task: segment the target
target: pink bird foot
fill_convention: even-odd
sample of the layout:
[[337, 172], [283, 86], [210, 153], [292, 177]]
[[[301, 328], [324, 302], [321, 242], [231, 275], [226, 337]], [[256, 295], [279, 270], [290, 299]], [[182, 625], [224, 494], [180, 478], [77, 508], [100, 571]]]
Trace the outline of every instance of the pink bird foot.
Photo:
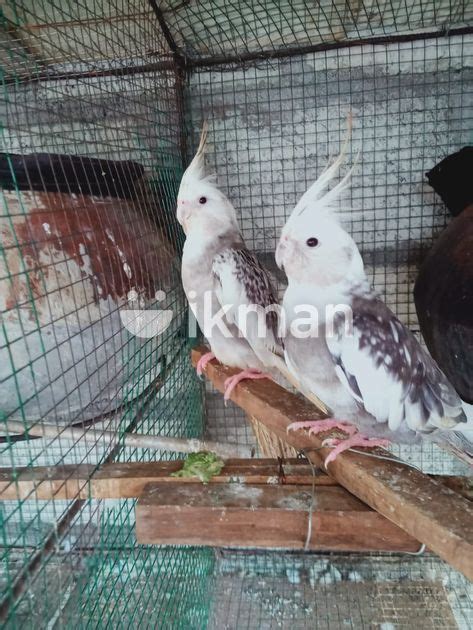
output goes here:
[[333, 419], [324, 419], [326, 420], [305, 421], [293, 422], [287, 427], [287, 431], [290, 431], [308, 428], [309, 430], [309, 434], [315, 434], [337, 428], [340, 429], [351, 436], [357, 432], [357, 428], [353, 425], [346, 422]]
[[201, 377], [206, 366], [212, 359], [216, 358], [214, 353], [212, 352], [207, 352], [200, 358], [196, 366], [196, 371], [198, 376]]
[[359, 446], [364, 447], [376, 447], [374, 446], [385, 447], [391, 443], [387, 439], [369, 438], [358, 433], [344, 440], [333, 438], [329, 438], [323, 441], [323, 446], [328, 446], [334, 448], [325, 460], [325, 468], [330, 462], [334, 461], [339, 454], [353, 447]]
[[262, 372], [255, 369], [249, 368], [233, 376], [227, 378], [224, 383], [225, 391], [224, 395], [224, 399], [225, 403], [230, 399], [231, 394], [238, 383], [243, 380], [250, 379], [258, 379], [267, 378], [272, 379], [272, 375]]

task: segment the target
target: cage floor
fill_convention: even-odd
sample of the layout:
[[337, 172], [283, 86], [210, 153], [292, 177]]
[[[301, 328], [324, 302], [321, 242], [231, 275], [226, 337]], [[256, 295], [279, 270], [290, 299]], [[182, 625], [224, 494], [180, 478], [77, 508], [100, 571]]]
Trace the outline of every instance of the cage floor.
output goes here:
[[469, 628], [473, 614], [472, 588], [464, 578], [433, 557], [418, 558], [394, 556], [331, 556], [272, 553], [223, 552], [215, 580], [215, 591], [209, 626], [211, 630], [261, 629], [286, 628], [301, 630], [308, 628], [320, 630], [344, 628], [391, 630], [414, 628]]

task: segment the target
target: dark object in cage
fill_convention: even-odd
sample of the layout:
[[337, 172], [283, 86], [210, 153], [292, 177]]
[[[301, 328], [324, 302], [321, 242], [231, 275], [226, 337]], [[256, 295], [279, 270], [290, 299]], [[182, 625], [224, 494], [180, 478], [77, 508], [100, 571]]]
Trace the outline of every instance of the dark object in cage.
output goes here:
[[[123, 317], [129, 313], [124, 308], [132, 298], [132, 308], [144, 308], [154, 302], [156, 291], [172, 288], [178, 274], [175, 250], [153, 218], [140, 211], [147, 190], [141, 181], [144, 170], [141, 164], [49, 154], [0, 157], [0, 168], [4, 197], [12, 215], [0, 218], [4, 256], [0, 261], [0, 287], [5, 309], [3, 317], [5, 341], [0, 347], [0, 376], [11, 395], [2, 404], [2, 411], [13, 413], [17, 404], [16, 392], [26, 401], [22, 409], [30, 419], [45, 417], [60, 422], [83, 421], [109, 412], [122, 404], [125, 398], [139, 393], [130, 377], [133, 366], [127, 359], [128, 346], [137, 342], [123, 327]], [[16, 367], [43, 351], [46, 360], [35, 363], [34, 381], [20, 372], [15, 380], [8, 378], [11, 360]], [[161, 366], [158, 360], [143, 382], [145, 388], [157, 375]], [[116, 354], [117, 339], [123, 337], [121, 352]], [[91, 354], [95, 348], [103, 358], [99, 361]], [[74, 371], [81, 385], [69, 376]], [[86, 189], [94, 190], [94, 194], [85, 194]], [[19, 271], [9, 277], [8, 270]]]
[[426, 174], [429, 183], [432, 187], [442, 199], [453, 216], [460, 214], [464, 209], [473, 204], [473, 186], [471, 182], [471, 178], [473, 174], [473, 146], [467, 146], [459, 151], [448, 156], [444, 159]]
[[85, 156], [64, 155], [44, 153], [37, 153], [28, 155], [10, 154], [0, 154], [0, 183], [4, 189], [13, 190], [16, 186], [20, 190], [46, 191], [117, 197], [127, 199], [136, 197], [138, 190], [135, 182], [144, 176], [144, 167], [137, 162], [96, 159]]
[[463, 399], [473, 404], [473, 186], [471, 180], [473, 172], [473, 147], [467, 147], [446, 158], [426, 174], [431, 185], [442, 198], [455, 218], [442, 233], [420, 268], [414, 291], [416, 307], [423, 336], [431, 353]]

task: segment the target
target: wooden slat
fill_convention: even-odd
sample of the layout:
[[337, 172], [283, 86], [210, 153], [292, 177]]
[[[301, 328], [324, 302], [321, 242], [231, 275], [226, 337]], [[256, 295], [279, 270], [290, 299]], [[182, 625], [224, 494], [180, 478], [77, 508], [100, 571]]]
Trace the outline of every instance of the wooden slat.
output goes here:
[[[155, 544], [199, 545], [264, 548], [303, 549], [306, 540], [312, 492], [312, 485], [214, 484], [210, 485], [153, 483], [147, 486], [136, 507], [136, 534], [138, 543]], [[337, 485], [316, 487], [312, 519], [312, 531], [309, 548], [313, 550], [371, 551], [417, 551], [420, 543]]]
[[[0, 469], [0, 500], [12, 500], [33, 498], [43, 500], [81, 498], [105, 499], [110, 498], [138, 498], [148, 483], [159, 481], [169, 483], [202, 483], [196, 478], [177, 478], [170, 475], [182, 467], [183, 461], [169, 461], [171, 462], [117, 463], [103, 465], [97, 471], [93, 465], [73, 465]], [[283, 466], [284, 479], [280, 479], [279, 463], [273, 459], [236, 459], [227, 461], [220, 474], [211, 479], [211, 483], [246, 483], [275, 484], [281, 482], [289, 485], [300, 484], [311, 484], [313, 479], [312, 468], [302, 461], [293, 459], [285, 462]], [[336, 481], [318, 470], [315, 480], [316, 485], [336, 485]]]
[[[399, 462], [381, 460], [346, 451], [329, 465], [329, 472], [343, 487], [427, 546], [439, 556], [473, 580], [473, 506], [467, 499], [425, 475]], [[331, 449], [321, 447], [326, 434], [311, 436], [302, 431], [287, 433], [287, 426], [293, 421], [314, 420], [320, 417], [314, 407], [300, 397], [292, 394], [270, 380], [245, 380], [237, 386], [232, 394], [232, 400], [249, 414], [255, 417], [279, 437], [298, 449], [316, 449], [307, 454], [314, 463], [320, 467]], [[218, 390], [223, 392], [225, 379], [238, 371], [213, 361], [206, 366], [206, 375]], [[208, 349], [200, 346], [192, 352], [192, 361], [194, 365]]]
[[[177, 478], [170, 475], [182, 467], [182, 460], [170, 462], [141, 462], [105, 464], [98, 469], [91, 465], [73, 465], [15, 468], [0, 468], [0, 500], [16, 500], [20, 499], [51, 500], [78, 498], [85, 499], [138, 498], [147, 484], [152, 482], [181, 483], [200, 483], [198, 478]], [[211, 479], [209, 483], [229, 483], [305, 485], [312, 485], [313, 478], [312, 467], [300, 459], [286, 459], [282, 465], [282, 477], [279, 463], [274, 459], [234, 459], [227, 461], [220, 474]], [[473, 501], [473, 482], [468, 478], [449, 476], [435, 476], [437, 480], [468, 499]], [[316, 486], [335, 486], [339, 484], [331, 477], [317, 468], [315, 480]]]
[[436, 475], [432, 475], [433, 478], [444, 485], [445, 487], [449, 488], [458, 494], [462, 496], [470, 501], [473, 501], [473, 478], [471, 477], [446, 476]]

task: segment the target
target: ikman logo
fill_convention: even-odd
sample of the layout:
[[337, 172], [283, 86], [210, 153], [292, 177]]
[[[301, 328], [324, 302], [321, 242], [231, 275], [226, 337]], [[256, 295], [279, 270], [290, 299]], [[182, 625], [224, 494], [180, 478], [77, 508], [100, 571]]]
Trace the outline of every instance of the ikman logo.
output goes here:
[[[169, 309], [165, 310], [157, 309], [144, 309], [144, 299], [138, 295], [135, 289], [128, 292], [128, 303], [131, 308], [121, 310], [120, 315], [123, 326], [133, 335], [139, 338], [148, 339], [155, 337], [164, 333], [171, 324], [173, 317], [173, 311]], [[155, 301], [159, 303], [165, 301], [166, 297], [166, 293], [162, 290], [158, 290], [155, 295]]]
[[[197, 323], [195, 317], [197, 313], [201, 328], [206, 338], [211, 340], [216, 331], [228, 339], [234, 336], [228, 326], [230, 321], [236, 325], [240, 337], [247, 338], [248, 334], [264, 340], [268, 335], [268, 321], [277, 321], [277, 336], [282, 339], [288, 335], [300, 339], [313, 338], [322, 335], [327, 338], [333, 337], [335, 329], [339, 334], [343, 319], [344, 334], [350, 337], [353, 333], [353, 314], [349, 304], [326, 305], [321, 317], [316, 306], [308, 304], [296, 305], [289, 316], [281, 304], [273, 304], [263, 307], [253, 304], [225, 304], [215, 313], [215, 297], [212, 291], [205, 292], [202, 300], [196, 301], [197, 296], [193, 290], [188, 295], [190, 310], [188, 321], [188, 338], [195, 338], [197, 334]], [[134, 336], [144, 339], [150, 339], [163, 334], [169, 327], [173, 319], [173, 309], [146, 309], [144, 297], [139, 295], [134, 289], [127, 294], [129, 308], [121, 309], [120, 315], [123, 326]], [[166, 302], [166, 293], [159, 289], [155, 295], [155, 303]]]

